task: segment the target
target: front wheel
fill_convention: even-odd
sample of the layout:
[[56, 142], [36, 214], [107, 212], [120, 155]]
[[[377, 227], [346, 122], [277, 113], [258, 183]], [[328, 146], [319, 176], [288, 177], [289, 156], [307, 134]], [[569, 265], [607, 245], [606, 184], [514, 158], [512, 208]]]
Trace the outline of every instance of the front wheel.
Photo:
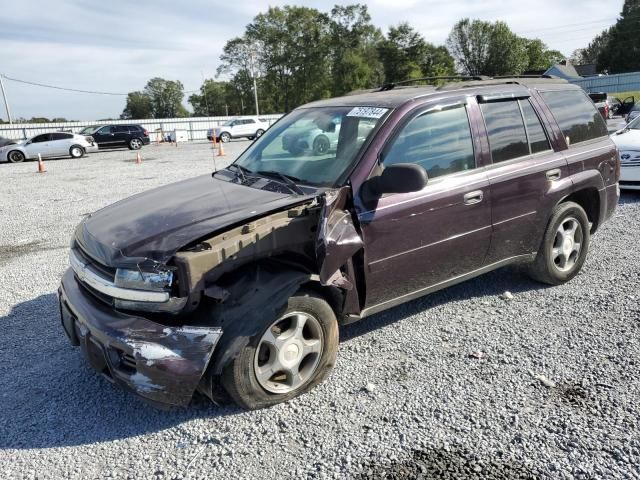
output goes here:
[[80, 158], [84, 156], [85, 152], [83, 148], [77, 145], [73, 145], [70, 149], [69, 153], [72, 158]]
[[590, 235], [588, 218], [583, 208], [575, 202], [565, 202], [556, 206], [553, 211], [535, 260], [530, 266], [529, 273], [532, 278], [543, 283], [558, 285], [569, 281], [579, 273], [585, 261], [590, 240]]
[[256, 131], [255, 138], [259, 138], [260, 137], [264, 134], [264, 130], [263, 129], [259, 129]]
[[248, 343], [222, 372], [222, 383], [226, 390], [236, 403], [247, 409], [256, 409], [268, 407], [291, 399], [306, 392], [324, 380], [334, 366], [338, 347], [338, 329], [336, 317], [332, 309], [325, 299], [312, 292], [300, 291], [289, 299], [286, 307], [277, 320], [266, 322], [258, 334], [251, 336]]
[[20, 163], [24, 161], [26, 157], [25, 156], [23, 152], [16, 150], [14, 150], [8, 153], [7, 157], [8, 161], [12, 163]]
[[329, 151], [330, 147], [330, 142], [328, 138], [324, 135], [319, 135], [314, 139], [313, 144], [313, 153], [316, 155], [321, 155], [325, 154]]
[[230, 133], [224, 132], [220, 135], [220, 141], [222, 141], [224, 143], [228, 143], [231, 139]]

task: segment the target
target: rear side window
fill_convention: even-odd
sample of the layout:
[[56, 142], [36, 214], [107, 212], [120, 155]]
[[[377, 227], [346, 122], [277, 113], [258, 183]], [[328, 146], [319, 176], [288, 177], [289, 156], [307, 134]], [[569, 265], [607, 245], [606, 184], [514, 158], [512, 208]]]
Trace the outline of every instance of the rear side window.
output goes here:
[[602, 137], [608, 134], [607, 128], [601, 115], [589, 98], [582, 90], [563, 90], [561, 91], [553, 91], [541, 92], [542, 96], [549, 107], [559, 126], [570, 145]]
[[529, 155], [529, 148], [527, 140], [526, 132], [518, 101], [508, 101], [484, 103], [480, 105], [483, 115], [487, 131], [493, 162], [496, 163], [524, 156]]
[[72, 136], [71, 134], [63, 133], [51, 133], [50, 135], [51, 140], [64, 140], [72, 138]]
[[429, 177], [433, 178], [457, 172], [475, 168], [475, 159], [468, 117], [464, 106], [456, 106], [451, 108], [425, 113], [409, 121], [394, 140], [384, 156], [383, 162], [386, 166], [401, 163], [412, 163], [420, 165], [426, 170]]
[[551, 148], [547, 136], [537, 115], [529, 100], [520, 100], [519, 102], [525, 122], [527, 137], [530, 145], [531, 153], [534, 154], [550, 150]]
[[130, 127], [126, 125], [119, 125], [115, 126], [115, 132], [120, 133], [129, 133], [130, 129]]

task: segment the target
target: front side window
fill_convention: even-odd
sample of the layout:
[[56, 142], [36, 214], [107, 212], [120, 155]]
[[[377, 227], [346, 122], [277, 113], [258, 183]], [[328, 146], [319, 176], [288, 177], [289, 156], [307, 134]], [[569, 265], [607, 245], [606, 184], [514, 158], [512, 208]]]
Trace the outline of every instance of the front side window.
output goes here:
[[291, 177], [301, 184], [324, 187], [334, 186], [344, 173], [352, 166], [364, 144], [387, 115], [388, 108], [366, 107], [340, 106], [342, 107], [325, 107], [305, 108], [293, 111], [269, 129], [240, 156], [236, 163], [246, 171], [258, 174], [262, 172], [282, 174]]
[[42, 134], [37, 136], [32, 139], [32, 143], [40, 143], [49, 141], [50, 135], [51, 134]]
[[480, 105], [486, 127], [493, 163], [501, 162], [528, 155], [529, 151], [525, 127], [518, 103], [517, 101], [510, 100], [508, 101], [503, 101], [484, 103]]
[[95, 133], [102, 134], [110, 134], [111, 132], [111, 128], [110, 126], [106, 126], [101, 128]]
[[552, 113], [569, 144], [570, 145], [606, 136], [608, 135], [607, 127], [600, 113], [583, 90], [561, 90], [559, 91], [553, 91], [541, 92], [541, 94]]
[[472, 140], [466, 108], [462, 105], [449, 108], [428, 112], [414, 118], [407, 123], [383, 156], [383, 164], [387, 166], [400, 163], [413, 163], [422, 166], [427, 172], [429, 179], [475, 168], [475, 160]]

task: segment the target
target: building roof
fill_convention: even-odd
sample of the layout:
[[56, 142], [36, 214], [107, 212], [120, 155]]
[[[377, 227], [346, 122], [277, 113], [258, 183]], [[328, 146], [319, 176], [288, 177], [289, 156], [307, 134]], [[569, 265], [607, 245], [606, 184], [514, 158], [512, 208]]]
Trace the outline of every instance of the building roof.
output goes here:
[[545, 73], [547, 75], [552, 75], [567, 79], [570, 78], [579, 78], [580, 76], [573, 65], [567, 63], [566, 65], [556, 64], [549, 68]]

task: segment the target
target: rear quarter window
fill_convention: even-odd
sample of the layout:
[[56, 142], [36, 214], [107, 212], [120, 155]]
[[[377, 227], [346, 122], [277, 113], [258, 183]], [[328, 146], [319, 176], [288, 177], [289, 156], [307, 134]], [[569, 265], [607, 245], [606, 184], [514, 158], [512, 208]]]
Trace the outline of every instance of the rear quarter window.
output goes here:
[[607, 136], [608, 134], [607, 128], [602, 116], [586, 94], [581, 90], [561, 90], [559, 91], [552, 91], [540, 92], [542, 96], [552, 113], [564, 135], [567, 139], [568, 144], [571, 145]]

